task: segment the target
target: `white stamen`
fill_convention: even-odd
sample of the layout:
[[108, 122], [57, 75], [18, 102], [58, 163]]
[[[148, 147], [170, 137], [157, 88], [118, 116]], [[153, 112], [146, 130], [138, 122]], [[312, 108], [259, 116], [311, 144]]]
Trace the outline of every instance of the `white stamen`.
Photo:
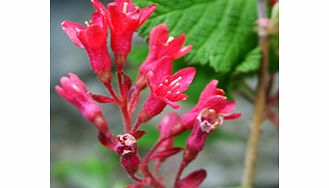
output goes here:
[[132, 153], [132, 151], [130, 150], [124, 150], [122, 154], [121, 153], [122, 156], [126, 155], [130, 153]]
[[159, 87], [163, 86], [162, 82], [160, 85], [159, 83]]
[[167, 41], [166, 44], [167, 45], [175, 38], [171, 36], [170, 36]]
[[169, 86], [172, 86], [179, 82], [182, 78], [181, 76], [179, 77], [173, 81], [171, 82]]
[[164, 82], [167, 83], [168, 83], [168, 79], [165, 79]]
[[129, 3], [125, 2], [123, 4], [123, 13], [126, 13], [127, 12], [127, 8], [128, 4]]
[[180, 91], [177, 91], [176, 94], [180, 94]]
[[87, 25], [88, 28], [89, 26], [89, 22], [87, 21], [83, 22]]
[[167, 94], [170, 95], [171, 93], [171, 91], [167, 91]]

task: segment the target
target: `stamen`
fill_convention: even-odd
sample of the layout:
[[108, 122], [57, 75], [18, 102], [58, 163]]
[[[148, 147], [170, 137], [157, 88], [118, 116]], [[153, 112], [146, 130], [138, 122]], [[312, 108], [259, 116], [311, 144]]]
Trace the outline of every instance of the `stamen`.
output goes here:
[[167, 94], [170, 95], [171, 93], [171, 91], [167, 91]]
[[171, 36], [170, 36], [167, 41], [166, 44], [167, 45], [175, 38]]
[[164, 82], [167, 83], [168, 83], [168, 79], [165, 79]]
[[177, 91], [176, 94], [180, 94], [180, 91]]
[[162, 82], [160, 85], [159, 83], [159, 87], [163, 86]]
[[123, 4], [123, 13], [126, 13], [127, 12], [127, 8], [128, 4], [129, 3], [125, 2]]
[[169, 86], [172, 86], [179, 82], [182, 78], [181, 76], [179, 77], [173, 81], [171, 82]]
[[89, 22], [87, 21], [83, 22], [85, 23], [88, 28], [89, 26]]

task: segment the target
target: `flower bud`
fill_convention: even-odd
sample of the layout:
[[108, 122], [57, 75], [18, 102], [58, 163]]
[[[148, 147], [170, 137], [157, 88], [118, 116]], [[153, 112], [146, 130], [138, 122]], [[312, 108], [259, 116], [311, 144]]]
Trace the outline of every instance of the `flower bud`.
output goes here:
[[140, 158], [137, 152], [137, 143], [135, 138], [130, 134], [127, 133], [123, 135], [118, 135], [117, 138], [116, 152], [120, 155], [120, 160], [121, 164], [129, 175], [133, 177], [135, 177], [135, 173], [136, 173], [139, 167], [140, 162]]

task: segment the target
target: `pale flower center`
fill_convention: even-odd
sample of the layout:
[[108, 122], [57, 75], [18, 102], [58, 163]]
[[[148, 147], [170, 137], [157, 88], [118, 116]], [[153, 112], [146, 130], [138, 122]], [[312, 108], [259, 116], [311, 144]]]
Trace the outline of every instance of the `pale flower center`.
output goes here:
[[224, 119], [223, 116], [219, 115], [214, 109], [203, 109], [199, 115], [198, 115], [197, 119], [200, 123], [200, 127], [202, 131], [209, 133], [218, 127], [223, 124]]

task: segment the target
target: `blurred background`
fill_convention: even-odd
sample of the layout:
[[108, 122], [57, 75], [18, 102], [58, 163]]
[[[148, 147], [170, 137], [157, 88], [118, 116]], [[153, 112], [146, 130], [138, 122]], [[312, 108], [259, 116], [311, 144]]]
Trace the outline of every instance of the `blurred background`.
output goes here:
[[[51, 94], [51, 188], [120, 188], [132, 183], [120, 166], [118, 156], [107, 150], [98, 143], [94, 127], [81, 117], [78, 111], [55, 92], [54, 86], [59, 83], [60, 76], [65, 76], [69, 71], [78, 74], [92, 92], [106, 95], [106, 92], [89, 68], [88, 58], [84, 50], [75, 46], [67, 37], [60, 27], [62, 20], [69, 20], [83, 24], [87, 20], [94, 10], [89, 1], [85, 0], [51, 0]], [[244, 164], [245, 151], [249, 127], [251, 120], [253, 105], [236, 93], [231, 93], [237, 103], [236, 112], [242, 112], [242, 117], [234, 121], [227, 121], [224, 126], [216, 130], [208, 139], [205, 149], [198, 157], [184, 172], [188, 172], [202, 168], [207, 169], [208, 175], [201, 187], [210, 188], [231, 187], [238, 186], [241, 180]], [[264, 188], [273, 188], [279, 186], [279, 154], [278, 129], [266, 120], [262, 127], [262, 132], [256, 171], [255, 187]], [[195, 81], [188, 90], [189, 98], [186, 103], [181, 103], [182, 108], [177, 112], [181, 114], [189, 110], [198, 99], [198, 95], [215, 73], [205, 67], [198, 67], [198, 72]], [[134, 39], [133, 51], [130, 56], [126, 71], [134, 78], [138, 70], [138, 66], [145, 58], [147, 54], [147, 46], [144, 40], [136, 35]], [[121, 117], [118, 109], [111, 105], [100, 105], [110, 125], [111, 131], [115, 134], [123, 133]], [[142, 127], [149, 132], [138, 142], [141, 156], [151, 147], [157, 138], [158, 134], [155, 128], [159, 119], [157, 118]], [[181, 159], [181, 153], [166, 161], [163, 166], [162, 173], [166, 182], [173, 182], [171, 175], [178, 169], [176, 169]], [[175, 140], [176, 146], [184, 146], [188, 132]], [[252, 87], [256, 87], [256, 77], [250, 77], [247, 81]], [[187, 66], [185, 62], [175, 63], [176, 68]], [[274, 83], [277, 89], [278, 85], [278, 76]], [[144, 99], [149, 92], [145, 91], [143, 95]], [[167, 106], [166, 111], [172, 110]]]

